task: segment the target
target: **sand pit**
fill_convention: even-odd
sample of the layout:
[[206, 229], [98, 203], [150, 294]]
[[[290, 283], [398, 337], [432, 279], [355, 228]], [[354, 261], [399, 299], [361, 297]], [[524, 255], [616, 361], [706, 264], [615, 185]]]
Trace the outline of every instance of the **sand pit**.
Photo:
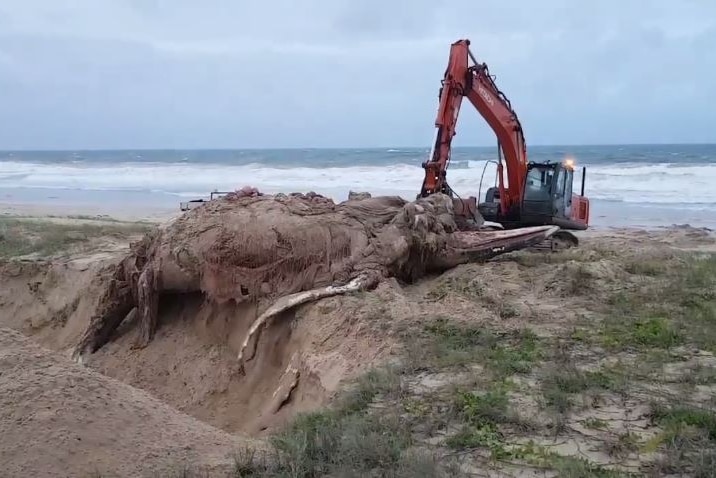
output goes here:
[[69, 476], [87, 476], [94, 472], [107, 476], [164, 476], [181, 471], [183, 464], [200, 464], [209, 471], [224, 472], [231, 469], [233, 454], [252, 442], [228, 434], [183, 414], [144, 392], [68, 361], [64, 358], [38, 346], [17, 332], [2, 327], [0, 331], [0, 430], [0, 461], [3, 465], [2, 476], [64, 477]]

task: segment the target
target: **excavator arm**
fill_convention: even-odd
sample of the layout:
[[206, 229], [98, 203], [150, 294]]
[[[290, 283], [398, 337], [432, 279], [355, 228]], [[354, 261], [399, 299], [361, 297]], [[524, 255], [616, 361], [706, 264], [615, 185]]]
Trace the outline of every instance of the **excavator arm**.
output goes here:
[[[507, 170], [507, 186], [504, 180], [503, 161], [498, 161], [498, 168], [501, 214], [506, 215], [519, 206], [522, 196], [525, 175], [527, 171], [527, 154], [523, 131], [518, 118], [506, 96], [498, 89], [489, 72], [486, 64], [479, 64], [469, 50], [470, 40], [458, 40], [451, 45], [449, 61], [442, 83], [439, 95], [439, 104], [435, 123], [436, 134], [429, 160], [423, 164], [425, 175], [420, 195], [425, 196], [438, 192], [453, 195], [446, 179], [446, 171], [450, 162], [451, 144], [456, 132], [456, 125], [463, 98], [467, 97], [469, 101], [487, 122], [498, 138], [499, 147], [503, 154]], [[475, 65], [469, 66], [469, 58]]]

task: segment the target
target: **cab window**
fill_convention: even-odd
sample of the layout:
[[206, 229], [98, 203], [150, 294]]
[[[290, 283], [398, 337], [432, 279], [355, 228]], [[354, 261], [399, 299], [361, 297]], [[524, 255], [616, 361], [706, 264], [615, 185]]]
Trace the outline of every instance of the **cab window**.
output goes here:
[[548, 196], [549, 198], [554, 171], [550, 169], [533, 168], [527, 173], [525, 192], [525, 199], [542, 199]]

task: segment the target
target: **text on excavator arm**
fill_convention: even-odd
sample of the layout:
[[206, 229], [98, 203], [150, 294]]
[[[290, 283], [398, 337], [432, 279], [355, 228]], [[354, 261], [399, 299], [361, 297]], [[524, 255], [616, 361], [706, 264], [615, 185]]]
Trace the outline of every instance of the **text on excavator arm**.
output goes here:
[[[497, 136], [507, 170], [507, 185], [505, 186], [502, 160], [498, 164], [498, 170], [500, 190], [500, 207], [503, 214], [519, 206], [524, 186], [523, 182], [527, 169], [527, 154], [523, 131], [518, 118], [505, 95], [498, 88], [490, 75], [486, 64], [479, 64], [469, 50], [470, 40], [459, 40], [451, 45], [449, 62], [442, 83], [439, 95], [440, 99], [435, 123], [436, 134], [429, 160], [423, 164], [425, 176], [421, 190], [421, 197], [438, 192], [452, 194], [446, 179], [446, 171], [449, 164], [452, 138], [456, 135], [456, 126], [463, 97], [467, 97], [470, 102], [486, 121]], [[475, 65], [467, 65], [470, 58]]]

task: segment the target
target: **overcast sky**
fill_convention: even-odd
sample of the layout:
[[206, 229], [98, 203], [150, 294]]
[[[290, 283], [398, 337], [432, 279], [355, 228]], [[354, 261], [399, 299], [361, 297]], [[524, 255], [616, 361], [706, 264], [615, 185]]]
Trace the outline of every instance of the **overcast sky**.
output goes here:
[[[439, 85], [446, 65], [451, 41], [470, 37], [474, 54], [488, 65], [521, 118], [529, 144], [716, 142], [716, 0], [707, 0], [291, 0], [0, 0], [0, 149], [113, 148], [428, 146], [431, 140]], [[494, 145], [493, 134], [466, 101], [458, 128], [457, 145]]]

